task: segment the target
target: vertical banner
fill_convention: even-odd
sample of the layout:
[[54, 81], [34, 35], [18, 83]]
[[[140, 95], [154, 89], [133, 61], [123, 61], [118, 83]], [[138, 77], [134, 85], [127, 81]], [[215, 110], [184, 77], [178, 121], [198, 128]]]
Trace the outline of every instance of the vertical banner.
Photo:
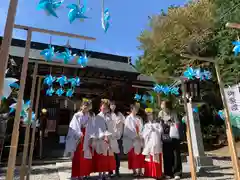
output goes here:
[[227, 99], [228, 108], [232, 116], [240, 116], [240, 94], [239, 85], [234, 85], [234, 86], [227, 88], [224, 89], [225, 94]]

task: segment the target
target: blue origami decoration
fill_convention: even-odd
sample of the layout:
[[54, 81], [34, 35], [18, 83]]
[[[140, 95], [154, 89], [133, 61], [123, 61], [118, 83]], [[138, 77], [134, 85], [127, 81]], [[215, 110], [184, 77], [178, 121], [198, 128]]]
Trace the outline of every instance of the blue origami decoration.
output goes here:
[[73, 96], [74, 92], [75, 91], [71, 88], [67, 90], [66, 93], [66, 97], [70, 97], [71, 98]]
[[[23, 99], [22, 102], [22, 109], [20, 115], [20, 116], [25, 117], [27, 114], [27, 110], [29, 109], [30, 105], [30, 101], [23, 102], [25, 101]], [[10, 110], [10, 113], [13, 113], [16, 109], [17, 103], [18, 102], [14, 103], [9, 106]], [[15, 101], [17, 101], [16, 99]]]
[[153, 96], [149, 96], [149, 99], [148, 99], [152, 105], [154, 102], [154, 97]]
[[68, 14], [68, 18], [70, 23], [71, 23], [77, 19], [84, 19], [89, 18], [84, 15], [86, 11], [86, 4], [84, 4], [81, 6], [77, 4], [70, 4], [72, 5], [68, 5], [67, 8], [71, 9], [70, 10]]
[[143, 95], [142, 98], [142, 102], [145, 103], [149, 100], [149, 97], [147, 95]]
[[174, 95], [179, 95], [180, 94], [179, 91], [179, 87], [173, 87], [170, 89], [170, 93]]
[[57, 78], [53, 77], [50, 73], [50, 75], [47, 75], [45, 78], [43, 83], [49, 86], [52, 86], [56, 79]]
[[102, 27], [104, 30], [104, 32], [107, 32], [110, 26], [110, 16], [109, 9], [107, 8], [103, 11], [102, 16]]
[[223, 119], [224, 121], [225, 117], [223, 110], [219, 110], [218, 112], [218, 116], [222, 119]]
[[193, 80], [195, 78], [196, 74], [195, 70], [191, 67], [188, 67], [186, 71], [183, 73], [184, 77], [186, 77], [188, 79], [192, 79]]
[[193, 69], [192, 67], [188, 67], [186, 71], [183, 73], [184, 77], [188, 79], [189, 80], [199, 79], [200, 80], [210, 80], [212, 76], [211, 72], [204, 70], [199, 69], [201, 68]]
[[72, 78], [68, 79], [68, 81], [71, 85], [72, 88], [75, 88], [76, 86], [80, 86], [80, 78], [78, 77], [74, 78]]
[[54, 47], [50, 45], [48, 45], [48, 48], [43, 50], [43, 51], [40, 52], [40, 55], [44, 57], [44, 58], [47, 62], [51, 62], [52, 60], [55, 56]]
[[88, 62], [88, 57], [86, 53], [87, 52], [81, 53], [81, 55], [78, 59], [77, 62], [80, 66], [81, 64], [81, 67], [86, 67]]
[[164, 93], [166, 95], [172, 94], [175, 95], [179, 95], [179, 87], [172, 87], [165, 85], [163, 85], [155, 84], [153, 88], [153, 91], [157, 93]]
[[76, 57], [76, 54], [73, 54], [73, 56], [71, 50], [67, 49], [69, 48], [65, 48], [65, 51], [60, 53], [57, 53], [57, 58], [62, 59], [65, 64], [67, 64], [71, 61]]
[[37, 8], [39, 10], [43, 10], [48, 14], [46, 15], [51, 15], [55, 17], [58, 17], [55, 11], [56, 11], [56, 9], [60, 7], [63, 4], [64, 0], [59, 1], [55, 0], [40, 0], [40, 1]]
[[[12, 86], [14, 86], [14, 84], [19, 80], [14, 78], [5, 77], [4, 80], [4, 87], [2, 93], [3, 98], [2, 96], [1, 99], [4, 98], [8, 98], [12, 92], [12, 91], [11, 87], [16, 88]], [[8, 71], [8, 68], [5, 72], [6, 75]]]
[[48, 96], [52, 96], [55, 91], [54, 91], [53, 87], [49, 87], [46, 92], [47, 97]]
[[62, 96], [63, 95], [65, 91], [64, 92], [63, 88], [59, 88], [56, 92], [56, 93], [58, 96]]
[[235, 41], [231, 43], [234, 45], [233, 51], [235, 56], [239, 56], [238, 55], [240, 52], [240, 41]]
[[27, 113], [23, 118], [23, 123], [26, 124], [33, 124], [31, 123], [35, 121], [35, 114], [36, 113], [32, 112], [32, 115], [29, 123], [29, 117], [28, 119], [29, 114], [28, 111]]
[[56, 83], [57, 81], [62, 88], [64, 85], [68, 83], [68, 80], [66, 76], [62, 75], [62, 76], [57, 78]]
[[198, 113], [199, 111], [197, 107], [194, 107], [193, 110], [194, 113]]
[[140, 101], [142, 97], [140, 96], [142, 95], [137, 94], [136, 93], [134, 98], [136, 101]]

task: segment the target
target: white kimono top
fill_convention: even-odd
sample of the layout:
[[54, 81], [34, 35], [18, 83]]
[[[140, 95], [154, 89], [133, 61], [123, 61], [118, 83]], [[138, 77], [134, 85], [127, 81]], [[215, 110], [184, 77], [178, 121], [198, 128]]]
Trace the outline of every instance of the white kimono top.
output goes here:
[[142, 119], [138, 116], [134, 116], [131, 114], [126, 117], [125, 122], [124, 130], [123, 135], [123, 149], [125, 154], [127, 154], [133, 147], [134, 149], [135, 154], [140, 154], [143, 147], [143, 140], [142, 135], [143, 123]]
[[83, 135], [82, 132], [82, 128], [86, 128], [85, 132], [83, 148], [84, 154], [84, 158], [91, 159], [92, 157], [92, 156], [89, 145], [90, 140], [92, 132], [92, 125], [93, 117], [88, 114], [88, 112], [85, 116], [81, 111], [76, 113], [75, 113], [70, 123], [68, 133], [66, 140], [65, 149], [65, 155], [75, 152], [79, 143], [79, 142]]
[[[117, 143], [115, 138], [115, 141], [111, 132], [112, 130], [110, 124], [108, 125], [108, 121], [109, 122], [111, 122], [111, 117], [109, 114], [105, 114], [101, 112], [95, 117], [94, 124], [94, 128], [93, 132], [94, 132], [91, 137], [93, 138], [92, 146], [95, 151], [99, 154], [107, 155], [111, 155], [112, 156], [114, 152], [119, 152], [118, 144]], [[110, 127], [108, 131], [108, 126], [109, 126]]]
[[115, 135], [114, 136], [117, 140], [121, 139], [123, 132], [124, 125], [125, 119], [125, 118], [121, 112], [116, 113], [118, 114], [114, 113], [111, 113], [111, 117], [112, 121], [110, 123], [112, 124], [110, 125], [113, 131], [111, 132]]
[[160, 162], [159, 155], [161, 152], [162, 154], [162, 145], [161, 136], [163, 132], [163, 130], [161, 124], [156, 122], [149, 122], [144, 125], [144, 126], [142, 134], [144, 141], [144, 148], [142, 154], [145, 155], [147, 161], [150, 160], [150, 156], [154, 157], [153, 158], [153, 161], [158, 162]]

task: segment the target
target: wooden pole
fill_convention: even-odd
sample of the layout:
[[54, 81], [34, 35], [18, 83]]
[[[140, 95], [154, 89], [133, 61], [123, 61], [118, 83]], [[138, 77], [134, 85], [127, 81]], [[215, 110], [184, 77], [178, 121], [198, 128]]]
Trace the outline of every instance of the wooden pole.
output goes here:
[[24, 147], [22, 160], [20, 172], [20, 180], [24, 180], [25, 179], [26, 169], [26, 164], [28, 151], [29, 147], [30, 131], [32, 123], [32, 114], [33, 104], [35, 93], [36, 82], [37, 76], [36, 77], [38, 70], [38, 66], [37, 62], [34, 66], [34, 70], [33, 74], [32, 85], [30, 99], [30, 106], [28, 112], [28, 122], [25, 131]]
[[232, 127], [230, 121], [230, 113], [228, 107], [226, 96], [224, 90], [223, 82], [222, 81], [220, 75], [220, 71], [219, 66], [217, 62], [215, 62], [215, 67], [217, 78], [219, 85], [221, 95], [223, 103], [225, 114], [226, 133], [227, 134], [229, 149], [231, 154], [231, 158], [233, 163], [233, 167], [235, 171], [235, 179], [238, 180], [240, 179], [240, 169], [238, 157], [236, 148], [235, 143], [234, 137], [232, 131]]
[[190, 129], [189, 120], [190, 119], [189, 116], [187, 105], [186, 88], [184, 84], [184, 80], [181, 79], [181, 83], [183, 96], [184, 100], [184, 106], [186, 114], [187, 119], [186, 120], [186, 131], [188, 146], [188, 151], [189, 155], [190, 165], [191, 176], [192, 180], [197, 180], [196, 171], [196, 166], [195, 159], [193, 153], [192, 141]]
[[24, 94], [25, 85], [27, 73], [29, 56], [30, 47], [31, 45], [32, 31], [33, 30], [29, 29], [27, 31], [27, 38], [25, 50], [25, 55], [23, 61], [21, 74], [20, 85], [20, 89], [18, 95], [18, 99], [17, 103], [15, 116], [14, 123], [11, 140], [11, 144], [9, 156], [8, 161], [8, 166], [7, 171], [6, 180], [13, 180], [14, 178], [14, 173], [16, 157], [18, 144], [19, 136], [19, 128], [20, 118], [20, 114], [22, 110], [22, 102]]
[[[36, 124], [35, 122], [32, 130], [32, 134], [31, 143], [29, 157], [28, 165], [27, 180], [31, 179], [30, 178], [31, 169], [32, 163], [33, 154], [35, 142], [35, 136], [36, 128]], [[38, 112], [39, 102], [41, 89], [42, 77], [39, 77], [38, 79], [37, 94], [35, 104], [35, 119], [37, 122], [38, 116]]]
[[[4, 33], [1, 45], [0, 52], [0, 98], [2, 97], [4, 82], [5, 72], [8, 61], [9, 53], [9, 48], [11, 44], [12, 38], [12, 34], [14, 26], [15, 18], [17, 9], [18, 1], [19, 0], [10, 0], [8, 12], [5, 26]], [[0, 107], [2, 101], [0, 99]]]

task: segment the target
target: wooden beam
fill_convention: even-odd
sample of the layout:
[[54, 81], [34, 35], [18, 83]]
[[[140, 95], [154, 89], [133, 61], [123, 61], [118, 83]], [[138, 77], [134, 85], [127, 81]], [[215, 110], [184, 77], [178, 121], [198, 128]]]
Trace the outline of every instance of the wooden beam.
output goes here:
[[61, 36], [64, 36], [72, 38], [82, 39], [87, 40], [92, 40], [90, 41], [96, 40], [96, 38], [85, 36], [74, 34], [63, 32], [50, 30], [37, 28], [33, 27], [30, 27], [22, 25], [14, 25], [15, 28], [25, 30], [31, 29], [32, 31], [37, 32], [49, 34]]
[[231, 28], [240, 29], [240, 24], [238, 23], [226, 23], [226, 27], [229, 28]]
[[181, 54], [181, 58], [182, 57], [190, 59], [193, 59], [203, 61], [215, 63], [216, 62], [214, 58], [208, 57], [202, 57], [189, 55], [185, 54]]
[[14, 178], [14, 173], [16, 158], [18, 144], [19, 136], [19, 128], [20, 118], [20, 114], [22, 110], [22, 102], [24, 94], [26, 78], [27, 74], [28, 64], [30, 48], [32, 35], [32, 30], [30, 29], [28, 29], [27, 34], [27, 39], [26, 43], [25, 54], [22, 66], [21, 76], [20, 83], [20, 89], [18, 95], [17, 103], [13, 129], [12, 134], [11, 140], [11, 144], [8, 161], [8, 166], [7, 171], [6, 180], [13, 180]]
[[[31, 143], [29, 157], [28, 161], [28, 165], [27, 180], [31, 179], [30, 178], [32, 163], [33, 154], [35, 142], [36, 125], [36, 124], [35, 122], [32, 130], [32, 132]], [[35, 110], [35, 118], [37, 121], [38, 117], [39, 111], [38, 112], [39, 104], [40, 95], [41, 89], [42, 79], [40, 76], [38, 79], [37, 94], [36, 98], [34, 112]]]
[[[28, 110], [28, 123], [25, 129], [24, 145], [22, 161], [20, 171], [20, 180], [24, 180], [25, 179], [26, 171], [26, 164], [27, 158], [29, 147], [30, 131], [32, 123], [32, 113], [33, 103], [35, 95], [36, 81], [37, 77], [38, 65], [37, 62], [34, 66], [34, 69], [32, 83], [30, 99], [30, 106]], [[35, 120], [36, 122], [36, 119]]]
[[[18, 0], [10, 0], [9, 5], [7, 17], [5, 26], [4, 33], [0, 50], [0, 98], [2, 98], [3, 93], [5, 73], [7, 64], [8, 64], [9, 52], [10, 47], [12, 39], [12, 36], [14, 25], [16, 13], [17, 10]], [[0, 100], [0, 107], [2, 101]]]

